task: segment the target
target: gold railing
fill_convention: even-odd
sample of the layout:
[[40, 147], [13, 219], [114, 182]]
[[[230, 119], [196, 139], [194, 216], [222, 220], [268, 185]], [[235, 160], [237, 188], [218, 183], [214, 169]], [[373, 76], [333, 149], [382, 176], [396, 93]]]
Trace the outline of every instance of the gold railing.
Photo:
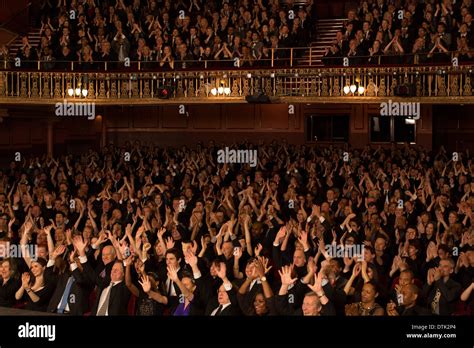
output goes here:
[[[364, 102], [379, 98], [396, 97], [397, 86], [410, 86], [414, 97], [421, 101], [433, 102], [458, 101], [474, 104], [472, 75], [474, 66], [464, 66], [455, 67], [443, 66], [345, 68], [327, 68], [209, 71], [164, 72], [160, 73], [146, 72], [123, 73], [119, 72], [50, 72], [0, 71], [0, 103], [32, 103], [47, 104], [65, 99], [91, 101], [101, 104], [117, 103], [121, 104], [175, 102], [243, 102], [248, 95], [263, 94], [269, 97], [282, 100], [323, 101]], [[167, 95], [162, 94], [163, 89], [167, 89]]]

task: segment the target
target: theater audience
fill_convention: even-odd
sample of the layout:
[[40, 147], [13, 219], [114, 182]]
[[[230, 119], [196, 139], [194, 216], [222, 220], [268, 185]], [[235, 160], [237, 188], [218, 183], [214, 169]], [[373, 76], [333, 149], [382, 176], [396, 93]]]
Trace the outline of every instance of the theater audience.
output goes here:
[[[37, 157], [14, 163], [0, 174], [0, 203], [4, 212], [0, 221], [0, 242], [21, 248], [21, 257], [10, 257], [1, 261], [0, 305], [69, 315], [129, 315], [218, 316], [235, 315], [258, 316], [280, 315], [343, 316], [451, 315], [471, 313], [474, 260], [473, 210], [474, 206], [474, 165], [468, 152], [459, 153], [459, 162], [450, 161], [444, 149], [434, 153], [407, 145], [381, 148], [348, 149], [350, 162], [342, 162], [342, 148], [288, 145], [285, 141], [254, 145], [246, 143], [232, 144], [231, 149], [257, 149], [258, 165], [219, 163], [217, 153], [221, 147], [212, 142], [191, 148], [164, 148], [135, 141], [118, 146], [109, 145], [99, 151], [57, 158]], [[124, 152], [130, 153], [130, 161], [124, 161]]]
[[[474, 49], [474, 42], [471, 28], [472, 22], [472, 6], [467, 3], [460, 3], [455, 6], [443, 1], [435, 6], [430, 2], [402, 0], [395, 3], [384, 0], [380, 0], [376, 2], [362, 0], [356, 12], [350, 9], [341, 31], [337, 32], [333, 43], [338, 46], [342, 56], [350, 58], [350, 63], [359, 65], [374, 64], [379, 61], [384, 64], [404, 64], [449, 63], [452, 57], [458, 57], [460, 62], [472, 61]], [[327, 54], [323, 60], [324, 65], [332, 65], [333, 60], [327, 59]], [[361, 55], [365, 57], [356, 59], [353, 57]], [[378, 41], [377, 48], [374, 44]]]
[[[60, 4], [57, 8], [41, 7], [40, 35], [43, 43], [37, 50], [42, 56], [45, 47], [48, 47], [61, 70], [71, 60], [60, 61], [71, 52], [75, 62], [79, 62], [82, 70], [104, 69], [104, 62], [110, 62], [109, 53], [113, 54], [112, 60], [120, 63], [113, 67], [123, 68], [126, 57], [133, 61], [140, 61], [145, 69], [171, 70], [178, 69], [187, 69], [193, 65], [187, 61], [199, 61], [202, 56], [201, 52], [210, 49], [211, 60], [228, 60], [223, 66], [232, 66], [236, 49], [241, 52], [247, 47], [249, 51], [249, 57], [245, 57], [247, 64], [251, 60], [258, 61], [265, 48], [277, 47], [271, 41], [272, 36], [276, 37], [282, 50], [274, 54], [275, 59], [289, 59], [291, 47], [308, 47], [315, 32], [311, 16], [313, 12], [312, 1], [305, 6], [268, 0], [254, 2], [189, 0], [174, 2], [169, 0], [142, 2], [137, 1], [129, 2], [107, 0], [101, 3], [90, 1], [84, 4], [75, 2]], [[18, 56], [33, 61], [37, 60], [37, 56], [26, 35]], [[242, 48], [233, 47], [235, 38], [241, 40]], [[84, 46], [90, 46], [92, 54], [83, 55]], [[169, 56], [164, 57], [161, 48], [169, 46]], [[103, 49], [104, 44], [110, 46], [110, 52]], [[301, 56], [304, 52], [299, 50], [295, 56]], [[175, 67], [173, 61], [179, 62]]]

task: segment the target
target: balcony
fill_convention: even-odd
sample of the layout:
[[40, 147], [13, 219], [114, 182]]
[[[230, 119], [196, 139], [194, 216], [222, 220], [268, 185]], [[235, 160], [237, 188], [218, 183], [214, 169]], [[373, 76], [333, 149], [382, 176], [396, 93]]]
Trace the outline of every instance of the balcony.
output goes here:
[[[131, 66], [123, 70], [105, 71], [82, 71], [20, 70], [6, 69], [0, 71], [0, 104], [51, 104], [65, 100], [88, 101], [101, 105], [116, 104], [123, 105], [172, 103], [170, 104], [195, 103], [244, 103], [249, 95], [265, 94], [273, 102], [330, 103], [375, 103], [388, 98], [395, 99], [400, 98], [433, 104], [460, 103], [474, 103], [473, 93], [473, 64], [455, 66], [447, 65], [377, 66], [341, 67], [315, 67], [298, 65], [291, 57], [287, 62], [273, 61], [269, 62], [268, 67], [222, 68], [209, 67], [170, 71], [144, 70], [139, 62], [131, 62]], [[70, 63], [72, 68], [78, 63]], [[400, 90], [406, 93], [402, 96]]]

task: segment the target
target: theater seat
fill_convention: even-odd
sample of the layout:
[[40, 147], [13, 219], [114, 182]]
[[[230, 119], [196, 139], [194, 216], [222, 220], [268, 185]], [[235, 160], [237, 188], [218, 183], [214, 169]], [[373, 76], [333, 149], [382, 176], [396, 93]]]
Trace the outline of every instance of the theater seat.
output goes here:
[[26, 305], [26, 302], [23, 302], [17, 301], [13, 306], [12, 308], [19, 309], [24, 309]]
[[135, 316], [135, 306], [137, 298], [136, 296], [132, 295], [131, 296], [128, 305], [128, 315], [133, 316]]
[[468, 316], [472, 315], [470, 306], [469, 305], [467, 302], [464, 302], [462, 301], [460, 299], [456, 305], [456, 309], [454, 313], [453, 312], [453, 316]]
[[91, 316], [92, 313], [91, 312], [92, 309], [96, 300], [97, 295], [97, 291], [95, 287], [94, 290], [90, 293], [89, 298], [89, 302], [88, 311], [84, 313], [84, 316]]

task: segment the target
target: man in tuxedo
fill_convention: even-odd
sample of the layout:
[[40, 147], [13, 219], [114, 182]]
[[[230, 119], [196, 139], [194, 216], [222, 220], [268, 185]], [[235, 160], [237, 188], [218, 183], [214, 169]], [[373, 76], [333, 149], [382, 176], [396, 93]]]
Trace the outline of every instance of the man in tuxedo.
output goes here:
[[392, 193], [389, 181], [385, 180], [383, 183], [383, 184], [380, 197], [379, 207], [383, 207], [385, 203], [386, 204], [389, 204], [390, 200], [392, 196]]
[[[295, 316], [308, 316], [335, 315], [334, 307], [325, 293], [325, 290], [322, 286], [322, 278], [317, 276], [315, 278], [315, 285], [303, 284], [293, 277], [293, 266], [285, 266], [279, 271], [281, 278], [281, 286], [278, 294], [275, 299], [275, 305], [280, 315]], [[295, 306], [290, 305], [290, 299], [288, 291], [290, 286], [299, 283], [302, 288], [310, 291], [305, 293], [302, 304]]]
[[57, 55], [56, 60], [57, 58], [57, 63], [56, 67], [62, 70], [66, 70], [70, 69], [71, 65], [71, 62], [74, 61], [74, 56], [72, 51], [68, 46], [64, 46], [61, 48], [61, 52]]
[[227, 277], [226, 272], [226, 268], [225, 263], [221, 262], [219, 268], [217, 272], [218, 277], [222, 280], [222, 284], [218, 290], [217, 296], [214, 296], [208, 304], [205, 314], [209, 316], [228, 316], [239, 315], [240, 310], [238, 304], [235, 290], [232, 284]]
[[[95, 269], [93, 276], [94, 281], [99, 288], [106, 286], [110, 283], [110, 276], [113, 265], [116, 258], [116, 253], [114, 247], [111, 245], [107, 245], [102, 248], [100, 259]], [[99, 240], [95, 245], [92, 245], [92, 249], [97, 250], [99, 246], [104, 240], [100, 237]]]
[[106, 286], [99, 289], [98, 295], [92, 311], [93, 315], [100, 316], [127, 315], [127, 311], [130, 297], [130, 292], [124, 281], [124, 268], [122, 262], [116, 261], [113, 265], [111, 273], [111, 282]]
[[179, 280], [182, 279], [182, 275], [183, 269], [181, 266], [182, 259], [181, 254], [177, 248], [167, 249], [165, 256], [167, 262], [161, 264], [159, 269], [158, 274], [162, 288], [162, 292], [168, 299], [168, 304], [172, 312], [179, 303], [179, 299], [181, 292], [178, 285], [169, 277], [167, 269], [168, 267], [172, 267], [177, 270]]
[[407, 201], [405, 204], [407, 222], [408, 226], [416, 226], [418, 222], [417, 218], [419, 215], [419, 213], [416, 205], [416, 201], [412, 202], [413, 201]]
[[289, 48], [292, 47], [293, 43], [293, 41], [289, 31], [289, 29], [287, 25], [283, 25], [280, 31], [279, 42], [281, 46], [285, 48]]
[[255, 264], [256, 258], [251, 257], [246, 261], [245, 272], [245, 277], [239, 282], [237, 284], [239, 288], [245, 283], [246, 279], [250, 280], [247, 290], [243, 296], [243, 301], [246, 303], [252, 303], [256, 295], [263, 292], [262, 280], [258, 277], [254, 277], [252, 276], [254, 272], [255, 268]]
[[338, 202], [336, 194], [334, 189], [331, 188], [330, 190], [329, 188], [326, 194], [327, 201], [329, 205], [332, 212], [336, 212], [338, 208]]
[[368, 55], [369, 51], [369, 49], [372, 45], [367, 41], [365, 40], [363, 31], [362, 30], [358, 30], [356, 33], [355, 38], [357, 40], [358, 46], [359, 49], [361, 54], [365, 56]]
[[300, 9], [298, 12], [298, 18], [300, 19], [301, 27], [304, 33], [304, 37], [307, 43], [308, 42], [309, 42], [311, 38], [311, 36], [313, 29], [313, 24], [311, 20], [311, 18], [308, 14], [304, 9]]
[[427, 282], [423, 290], [424, 295], [431, 310], [432, 314], [441, 315], [452, 315], [456, 308], [456, 304], [461, 291], [461, 285], [450, 278], [454, 270], [454, 261], [451, 259], [440, 260], [439, 267], [429, 269], [428, 273]]
[[337, 31], [336, 34], [336, 39], [335, 44], [338, 46], [340, 55], [344, 55], [348, 52], [349, 48], [349, 45], [347, 40], [345, 40], [344, 35], [342, 31]]
[[71, 251], [69, 260], [70, 262], [70, 271], [62, 273], [59, 277], [55, 291], [48, 305], [48, 312], [81, 316], [87, 311], [89, 295], [95, 285], [87, 274], [94, 273], [88, 261], [85, 251], [86, 243], [83, 242], [82, 237], [78, 235], [74, 237], [73, 241], [74, 247], [80, 257], [77, 261], [74, 257], [75, 253]]
[[293, 45], [293, 39], [291, 35], [290, 34], [289, 29], [287, 25], [283, 25], [280, 30], [279, 41], [278, 39], [279, 47], [284, 48], [281, 53], [283, 58], [289, 60], [291, 55], [291, 51], [290, 49]]
[[233, 26], [229, 26], [228, 28], [227, 26], [227, 31], [226, 35], [223, 36], [223, 41], [227, 43], [228, 47], [233, 47], [234, 45], [234, 40], [235, 36], [234, 32], [234, 28]]
[[327, 66], [336, 65], [342, 65], [342, 59], [338, 44], [333, 44], [332, 46], [328, 47], [325, 54], [322, 59], [323, 64]]
[[358, 45], [357, 40], [353, 39], [349, 41], [349, 50], [347, 54], [347, 56], [349, 59], [351, 63], [351, 65], [355, 65], [360, 64], [361, 60], [361, 56], [363, 55]]

